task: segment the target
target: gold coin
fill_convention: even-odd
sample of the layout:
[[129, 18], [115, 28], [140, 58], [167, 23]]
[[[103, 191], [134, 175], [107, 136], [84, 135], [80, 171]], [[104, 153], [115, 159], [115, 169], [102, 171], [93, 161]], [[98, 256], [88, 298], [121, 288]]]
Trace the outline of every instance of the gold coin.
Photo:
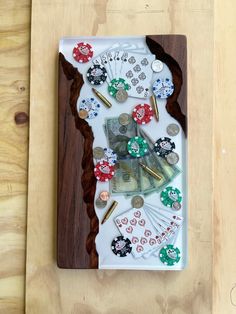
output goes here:
[[80, 110], [79, 110], [78, 114], [81, 119], [86, 119], [88, 116], [88, 111], [87, 111], [83, 109], [82, 109]]
[[100, 199], [104, 201], [108, 201], [108, 200], [110, 196], [109, 192], [107, 191], [102, 191], [99, 195]]

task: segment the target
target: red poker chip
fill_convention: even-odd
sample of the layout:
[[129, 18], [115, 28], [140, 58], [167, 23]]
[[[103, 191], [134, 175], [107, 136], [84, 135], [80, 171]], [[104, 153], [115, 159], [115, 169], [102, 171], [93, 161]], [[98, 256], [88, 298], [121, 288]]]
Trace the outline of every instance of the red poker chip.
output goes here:
[[87, 43], [81, 42], [74, 47], [73, 52], [73, 56], [76, 61], [80, 63], [84, 63], [89, 61], [92, 58], [93, 54], [93, 50], [91, 45]]
[[102, 161], [97, 163], [94, 169], [94, 174], [97, 180], [103, 182], [110, 180], [114, 175], [114, 166], [113, 166], [108, 162], [106, 161]]
[[148, 104], [138, 104], [134, 109], [132, 115], [133, 118], [135, 122], [136, 122], [139, 124], [146, 124], [150, 122], [153, 117], [153, 111], [150, 105]]

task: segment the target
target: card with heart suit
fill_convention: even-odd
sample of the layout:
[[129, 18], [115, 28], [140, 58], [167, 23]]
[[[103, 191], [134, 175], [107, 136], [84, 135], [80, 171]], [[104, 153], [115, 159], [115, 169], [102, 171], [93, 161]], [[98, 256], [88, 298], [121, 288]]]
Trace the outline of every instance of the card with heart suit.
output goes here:
[[180, 216], [163, 209], [150, 205], [144, 204], [143, 208], [137, 209], [131, 209], [118, 216], [114, 219], [115, 223], [119, 230], [122, 235], [127, 238], [131, 241], [132, 248], [132, 254], [137, 258], [142, 256], [146, 258], [151, 255], [164, 243], [170, 243], [175, 237], [179, 229], [183, 222], [183, 217]]
[[162, 242], [159, 238], [160, 234], [158, 234], [150, 222], [144, 210], [141, 208], [139, 209], [133, 209], [129, 210], [121, 215], [117, 216], [114, 221], [120, 232], [123, 236], [127, 238], [131, 241], [132, 249], [132, 253], [135, 258], [139, 258], [144, 254], [155, 248], [158, 248]]

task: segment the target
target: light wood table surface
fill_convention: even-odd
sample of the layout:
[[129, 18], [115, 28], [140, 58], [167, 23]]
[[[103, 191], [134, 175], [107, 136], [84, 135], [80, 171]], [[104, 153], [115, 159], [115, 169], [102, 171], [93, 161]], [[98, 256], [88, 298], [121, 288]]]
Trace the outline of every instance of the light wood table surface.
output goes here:
[[[124, 1], [100, 0], [94, 1], [32, 0], [32, 23], [30, 23], [31, 5], [29, 0], [0, 0], [0, 314], [24, 313], [26, 307], [28, 314], [79, 313], [126, 313], [207, 314], [211, 313], [222, 314], [236, 313], [236, 255], [234, 251], [236, 215], [234, 208], [234, 192], [236, 172], [235, 154], [236, 146], [236, 98], [235, 94], [236, 80], [234, 73], [236, 49], [235, 37], [236, 31], [236, 3], [232, 0], [174, 0]], [[83, 35], [166, 33], [182, 33], [188, 36], [189, 113], [190, 197], [190, 213], [189, 234], [190, 264], [188, 269], [181, 274], [138, 272], [125, 276], [126, 272], [106, 271], [97, 272], [63, 271], [56, 269], [54, 258], [55, 214], [52, 209], [55, 205], [55, 170], [56, 110], [52, 105], [56, 105], [56, 65], [48, 66], [56, 57], [58, 39], [65, 35]], [[27, 185], [29, 88], [30, 40], [30, 30], [32, 31], [31, 54], [31, 93], [29, 169], [29, 185]], [[29, 188], [26, 296], [25, 304], [26, 225], [27, 192]], [[144, 302], [140, 301], [133, 286], [139, 284], [144, 297]], [[49, 132], [46, 144], [38, 131]], [[48, 88], [43, 85], [42, 77], [47, 75]]]
[[30, 0], [10, 0], [8, 1], [0, 0], [0, 314], [24, 313], [25, 262], [26, 232], [27, 177], [28, 157], [28, 131], [29, 93], [29, 64], [30, 30]]

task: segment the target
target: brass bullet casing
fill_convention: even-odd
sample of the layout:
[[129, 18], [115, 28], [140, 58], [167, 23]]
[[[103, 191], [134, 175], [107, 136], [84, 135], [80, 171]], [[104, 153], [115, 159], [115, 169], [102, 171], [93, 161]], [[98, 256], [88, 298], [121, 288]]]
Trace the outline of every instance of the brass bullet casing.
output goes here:
[[155, 178], [155, 179], [160, 180], [162, 179], [162, 176], [157, 173], [153, 170], [147, 166], [143, 164], [140, 162], [139, 163], [139, 164], [144, 170]]
[[113, 201], [112, 205], [111, 205], [105, 214], [101, 222], [101, 224], [102, 224], [109, 219], [109, 218], [118, 204], [118, 203], [117, 201]]
[[159, 113], [157, 104], [155, 95], [152, 95], [151, 98], [151, 100], [153, 107], [155, 115], [157, 121], [159, 121]]
[[106, 97], [104, 96], [98, 91], [94, 88], [92, 88], [92, 90], [97, 97], [102, 101], [107, 108], [111, 108], [112, 106], [112, 105]]

